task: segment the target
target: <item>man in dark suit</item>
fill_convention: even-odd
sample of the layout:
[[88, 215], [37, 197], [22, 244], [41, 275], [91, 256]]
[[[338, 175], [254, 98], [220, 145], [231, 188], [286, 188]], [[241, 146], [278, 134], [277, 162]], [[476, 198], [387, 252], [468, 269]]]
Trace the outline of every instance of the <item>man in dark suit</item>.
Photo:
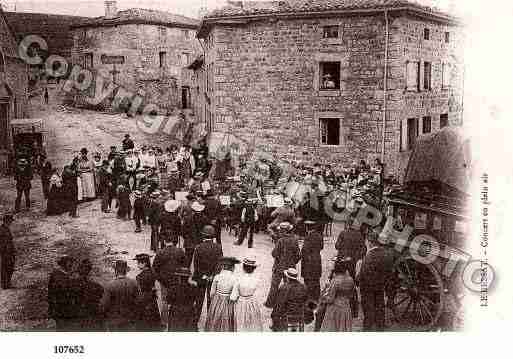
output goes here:
[[183, 229], [182, 233], [184, 240], [184, 247], [187, 261], [185, 266], [190, 266], [192, 261], [193, 255], [196, 247], [201, 243], [202, 235], [202, 230], [208, 223], [204, 213], [205, 206], [196, 201], [191, 204], [192, 214], [187, 216], [183, 217]]
[[0, 283], [2, 289], [7, 289], [11, 288], [11, 279], [14, 271], [15, 261], [15, 247], [13, 241], [13, 237], [9, 227], [12, 223], [14, 221], [14, 217], [10, 214], [6, 214], [3, 218], [3, 222], [0, 228]]
[[77, 318], [76, 307], [76, 293], [73, 280], [71, 276], [72, 268], [73, 270], [74, 259], [68, 256], [64, 256], [57, 261], [58, 267], [49, 275], [48, 290], [48, 317], [56, 321], [56, 331], [67, 331], [71, 329], [73, 320]]
[[[356, 263], [365, 257], [366, 250], [364, 238], [361, 230], [353, 228], [354, 217], [351, 216], [344, 224], [344, 230], [341, 231], [336, 242], [335, 247], [337, 251], [337, 258], [346, 259], [350, 258], [348, 265], [349, 267], [349, 273], [355, 281], [356, 267]], [[354, 318], [358, 318], [358, 302], [355, 288], [355, 291], [350, 301], [351, 310]]]
[[100, 309], [100, 301], [102, 298], [104, 290], [102, 286], [89, 278], [92, 267], [90, 260], [84, 259], [79, 265], [77, 269], [78, 277], [74, 281], [74, 285], [76, 293], [76, 304], [78, 321], [77, 322], [78, 325], [76, 329], [80, 331], [101, 331], [104, 329], [103, 320]]
[[367, 249], [367, 253], [362, 261], [359, 273], [357, 277], [360, 286], [361, 302], [364, 316], [363, 327], [364, 331], [383, 331], [385, 327], [385, 304], [384, 302], [385, 288], [390, 281], [393, 271], [393, 257], [389, 250], [381, 245], [378, 239], [381, 228], [378, 227], [369, 234], [366, 241]]
[[175, 283], [176, 280], [175, 273], [179, 268], [186, 266], [186, 258], [184, 250], [177, 247], [178, 241], [178, 236], [167, 236], [164, 238], [165, 248], [157, 253], [153, 263], [153, 269], [157, 277], [157, 295], [159, 299], [158, 303], [163, 324], [167, 326], [168, 322], [168, 307], [169, 303], [167, 302], [168, 292]]
[[303, 246], [301, 250], [301, 276], [303, 279], [308, 291], [309, 298], [315, 301], [318, 301], [320, 296], [320, 279], [322, 275], [322, 265], [321, 252], [324, 246], [324, 241], [322, 233], [322, 226], [312, 221], [305, 221], [304, 223], [306, 227], [306, 234]]
[[101, 300], [101, 307], [106, 318], [106, 329], [109, 331], [134, 331], [138, 312], [137, 304], [139, 289], [135, 279], [127, 278], [128, 266], [126, 261], [118, 260], [115, 264], [115, 278], [105, 286], [104, 294]]
[[30, 209], [31, 204], [30, 199], [31, 182], [33, 178], [33, 174], [31, 165], [26, 158], [21, 158], [16, 162], [16, 167], [15, 178], [16, 182], [17, 196], [15, 202], [15, 211], [18, 212], [20, 211], [21, 201], [23, 194], [25, 197], [25, 202], [27, 210]]
[[216, 242], [221, 245], [222, 244], [221, 239], [221, 224], [222, 206], [219, 200], [215, 196], [213, 191], [209, 189], [206, 194], [205, 207], [204, 213], [207, 220], [216, 230]]
[[192, 279], [198, 288], [197, 308], [196, 323], [199, 318], [204, 301], [205, 293], [207, 293], [207, 306], [210, 306], [210, 298], [209, 294], [213, 278], [215, 276], [218, 262], [223, 256], [223, 251], [221, 246], [213, 241], [216, 236], [216, 229], [212, 226], [208, 225], [204, 227], [202, 232], [203, 242], [196, 247], [193, 258], [193, 274]]
[[269, 308], [273, 308], [275, 304], [277, 292], [283, 276], [284, 271], [290, 268], [295, 268], [300, 259], [300, 249], [297, 240], [292, 232], [293, 226], [290, 222], [283, 222], [278, 227], [278, 232], [279, 238], [272, 252], [272, 255], [274, 259], [273, 272], [271, 282], [271, 286], [266, 301], [264, 305]]

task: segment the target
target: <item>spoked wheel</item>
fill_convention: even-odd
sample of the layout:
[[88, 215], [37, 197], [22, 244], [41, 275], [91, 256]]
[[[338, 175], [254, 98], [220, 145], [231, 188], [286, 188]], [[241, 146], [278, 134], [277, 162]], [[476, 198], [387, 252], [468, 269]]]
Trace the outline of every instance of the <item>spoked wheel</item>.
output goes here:
[[438, 321], [442, 312], [444, 288], [442, 280], [439, 274], [433, 266], [421, 263], [408, 256], [399, 258], [396, 262], [394, 267], [396, 278], [396, 282], [391, 297], [388, 302], [388, 307], [392, 310], [395, 323], [402, 329], [431, 330]]

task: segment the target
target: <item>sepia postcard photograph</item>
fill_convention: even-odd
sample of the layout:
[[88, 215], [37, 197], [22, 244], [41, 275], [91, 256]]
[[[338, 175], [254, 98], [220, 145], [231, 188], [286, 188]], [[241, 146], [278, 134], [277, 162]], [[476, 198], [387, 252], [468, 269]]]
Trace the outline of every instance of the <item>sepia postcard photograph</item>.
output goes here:
[[[156, 341], [182, 339], [189, 344], [218, 337], [223, 333], [242, 333], [310, 342], [314, 337], [344, 342], [344, 333], [361, 333], [364, 341], [383, 331], [383, 339], [406, 333], [459, 335], [476, 328], [506, 328], [513, 302], [511, 291], [500, 287], [509, 258], [507, 214], [513, 186], [512, 160], [506, 149], [513, 125], [504, 123], [511, 71], [507, 25], [513, 6], [502, 1], [424, 0], [78, 0], [1, 0], [0, 17], [0, 345], [9, 347], [9, 338], [45, 338], [45, 358], [89, 357], [90, 349], [77, 334], [126, 333], [121, 338], [127, 351], [150, 331]], [[502, 292], [504, 300], [494, 299], [495, 292]]]

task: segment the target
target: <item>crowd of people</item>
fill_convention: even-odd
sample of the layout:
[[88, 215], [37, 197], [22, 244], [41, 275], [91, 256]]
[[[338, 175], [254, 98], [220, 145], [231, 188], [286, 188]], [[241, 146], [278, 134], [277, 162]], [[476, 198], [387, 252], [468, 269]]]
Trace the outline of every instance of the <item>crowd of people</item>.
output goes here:
[[[78, 203], [99, 198], [102, 212], [108, 213], [116, 209], [119, 220], [133, 220], [135, 233], [150, 231], [150, 249], [134, 258], [140, 271], [135, 280], [127, 278], [128, 265], [126, 261], [117, 261], [114, 267], [115, 279], [104, 286], [89, 280], [92, 264], [87, 260], [76, 263], [71, 257], [63, 257], [58, 264], [59, 268], [51, 274], [48, 289], [49, 317], [55, 319], [58, 330], [143, 330], [195, 331], [202, 327], [205, 331], [260, 331], [264, 328], [262, 303], [258, 303], [254, 294], [262, 284], [255, 274], [258, 266], [254, 257], [242, 260], [242, 276], [234, 276], [234, 269], [241, 261], [223, 255], [222, 234], [224, 229], [235, 234], [235, 245], [242, 245], [247, 237], [249, 249], [254, 246], [253, 235], [258, 232], [266, 232], [274, 242], [272, 253], [274, 261], [269, 291], [264, 306], [272, 310], [270, 328], [275, 331], [303, 331], [304, 325], [314, 321], [317, 331], [350, 331], [359, 311], [357, 287], [361, 296], [365, 330], [384, 330], [384, 292], [392, 262], [382, 250], [375, 234], [370, 228], [352, 229], [353, 217], [348, 217], [336, 243], [337, 254], [329, 280], [321, 291], [322, 263], [321, 251], [324, 247], [324, 237], [331, 220], [321, 203], [333, 189], [343, 190], [346, 207], [356, 209], [360, 203], [381, 200], [384, 184], [383, 165], [378, 159], [372, 168], [363, 161], [337, 173], [329, 165], [292, 163], [285, 168], [263, 157], [243, 160], [235, 167], [228, 152], [221, 160], [210, 156], [206, 140], [195, 146], [171, 146], [165, 150], [148, 146], [137, 147], [127, 134], [119, 149], [113, 145], [108, 154], [94, 153], [92, 159], [84, 147], [60, 173], [45, 160], [40, 171], [44, 195], [47, 199], [46, 211], [49, 216], [67, 213], [72, 217], [78, 217]], [[33, 177], [30, 161], [20, 157], [16, 172], [18, 194], [15, 207], [19, 212], [22, 193], [30, 207], [30, 183]]]

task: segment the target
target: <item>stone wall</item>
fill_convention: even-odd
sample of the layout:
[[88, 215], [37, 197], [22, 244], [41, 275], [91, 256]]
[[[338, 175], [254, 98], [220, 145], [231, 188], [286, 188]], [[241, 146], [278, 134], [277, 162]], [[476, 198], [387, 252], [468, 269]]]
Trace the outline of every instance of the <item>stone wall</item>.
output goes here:
[[[258, 151], [269, 152], [282, 159], [328, 162], [334, 164], [346, 165], [362, 159], [372, 161], [381, 154], [382, 142], [385, 27], [383, 14], [355, 17], [312, 19], [260, 20], [237, 26], [215, 26], [206, 41], [206, 66], [213, 88], [208, 92], [212, 100], [212, 110], [215, 114], [215, 130], [232, 132], [254, 146]], [[405, 55], [407, 49], [420, 46], [413, 41], [409, 46], [403, 29], [415, 21], [408, 18], [398, 18], [391, 23], [389, 40], [388, 103], [385, 152], [388, 172], [399, 174], [402, 154], [399, 150], [399, 120], [410, 115], [410, 109], [437, 112], [449, 93], [409, 94], [405, 93]], [[341, 91], [319, 91], [319, 61], [339, 61], [341, 65]], [[320, 145], [319, 117], [336, 117], [341, 119], [341, 146]], [[328, 25], [339, 25], [339, 39], [324, 39], [322, 28]], [[457, 117], [457, 111], [452, 111], [451, 118]], [[431, 57], [439, 56], [433, 51]], [[423, 97], [431, 100], [422, 102]]]
[[[172, 28], [145, 24], [128, 24], [112, 27], [78, 28], [74, 30], [73, 62], [82, 66], [85, 53], [93, 53], [93, 69], [106, 79], [112, 79], [113, 65], [102, 63], [101, 59], [102, 55], [117, 56], [124, 56], [126, 62], [122, 65], [116, 65], [116, 70], [120, 72], [116, 76], [116, 83], [131, 93], [144, 93], [145, 103], [156, 104], [166, 111], [170, 111], [180, 106], [181, 102], [180, 87], [191, 85], [187, 83], [182, 83], [182, 78], [188, 78], [182, 75], [183, 69], [200, 51], [200, 46], [195, 37], [195, 30], [188, 29], [188, 39], [184, 33], [185, 29]], [[160, 66], [160, 52], [165, 53], [164, 63]], [[182, 54], [189, 53], [188, 59]]]

